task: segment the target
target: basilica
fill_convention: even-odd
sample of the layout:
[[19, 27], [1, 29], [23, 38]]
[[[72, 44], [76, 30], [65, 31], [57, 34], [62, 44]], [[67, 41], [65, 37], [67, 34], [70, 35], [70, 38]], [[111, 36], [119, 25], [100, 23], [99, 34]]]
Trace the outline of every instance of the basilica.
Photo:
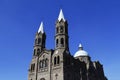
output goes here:
[[[46, 34], [43, 27], [44, 27], [43, 22], [41, 22], [40, 26], [35, 36], [34, 46], [32, 59], [29, 66], [28, 75], [28, 80], [107, 80], [106, 76], [104, 74], [103, 65], [98, 61], [92, 61], [90, 56], [89, 56], [88, 52], [84, 50], [82, 44], [79, 44], [79, 48], [77, 52], [76, 50], [76, 54], [75, 52], [73, 57], [73, 54], [72, 56], [69, 50], [69, 42], [68, 27], [68, 23], [66, 19], [64, 17], [62, 9], [61, 8], [57, 21], [56, 19], [55, 30], [55, 47], [54, 51], [53, 49], [48, 50], [46, 47]], [[52, 43], [51, 44], [52, 46]]]

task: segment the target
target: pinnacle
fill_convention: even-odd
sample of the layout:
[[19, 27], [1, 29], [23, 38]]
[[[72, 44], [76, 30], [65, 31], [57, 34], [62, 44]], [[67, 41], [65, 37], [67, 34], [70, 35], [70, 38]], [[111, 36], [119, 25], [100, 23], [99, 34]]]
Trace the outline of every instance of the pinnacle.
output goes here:
[[60, 12], [58, 18], [59, 21], [62, 19], [65, 21], [64, 15], [62, 9], [60, 9]]
[[42, 21], [38, 30], [38, 33], [41, 33], [39, 32], [44, 33], [43, 24], [43, 23]]
[[82, 47], [83, 47], [81, 43], [79, 44], [79, 48]]
[[83, 50], [83, 47], [81, 43], [79, 45], [79, 49], [82, 50]]

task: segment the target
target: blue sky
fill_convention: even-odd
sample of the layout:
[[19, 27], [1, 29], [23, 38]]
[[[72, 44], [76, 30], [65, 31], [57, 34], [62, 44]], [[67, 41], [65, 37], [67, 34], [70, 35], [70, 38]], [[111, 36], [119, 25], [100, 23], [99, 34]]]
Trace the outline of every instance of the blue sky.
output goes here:
[[44, 23], [44, 29], [47, 35], [46, 46], [49, 49], [54, 49], [54, 44], [55, 26], [55, 22], [57, 19], [59, 14], [60, 8], [62, 8], [66, 20], [68, 20], [69, 28], [69, 35], [70, 49], [72, 56], [78, 50], [78, 46], [80, 42], [81, 43], [92, 58], [92, 60], [98, 60], [103, 64], [105, 73], [109, 80], [120, 80], [119, 74], [120, 70], [120, 16], [120, 1], [118, 0], [0, 0], [0, 64], [0, 76], [1, 80], [27, 80], [28, 74], [28, 68], [32, 57], [34, 40], [35, 34], [37, 31], [42, 20]]

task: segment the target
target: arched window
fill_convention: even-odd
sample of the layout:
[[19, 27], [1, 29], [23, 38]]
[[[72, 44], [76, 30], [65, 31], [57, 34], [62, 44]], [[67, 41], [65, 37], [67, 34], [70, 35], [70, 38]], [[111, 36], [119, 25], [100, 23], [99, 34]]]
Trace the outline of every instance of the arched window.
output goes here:
[[58, 74], [55, 74], [56, 80], [57, 80], [58, 76]]
[[45, 66], [45, 60], [43, 60], [43, 69]]
[[40, 80], [45, 80], [45, 78], [41, 78]]
[[60, 62], [60, 58], [61, 57], [57, 56], [57, 64], [61, 63]]
[[56, 33], [58, 33], [59, 32], [59, 28], [57, 27], [56, 29]]
[[46, 59], [45, 62], [45, 67], [49, 66], [48, 65], [48, 59]]
[[56, 57], [54, 57], [54, 65], [56, 65]]
[[41, 60], [39, 63], [39, 68], [43, 68], [43, 64]]
[[35, 63], [33, 64], [31, 64], [31, 71], [33, 72], [35, 69]]
[[34, 57], [36, 53], [36, 49], [34, 49], [34, 55], [33, 53]]
[[58, 39], [56, 39], [56, 47], [58, 47]]
[[40, 49], [37, 49], [37, 56], [40, 52]]
[[45, 66], [45, 60], [41, 60], [41, 68], [44, 68]]
[[35, 39], [35, 44], [37, 44], [37, 39]]
[[63, 27], [61, 25], [60, 29], [60, 33], [63, 33]]
[[64, 47], [64, 40], [65, 39], [61, 38], [61, 46]]
[[41, 38], [38, 38], [38, 44], [42, 43], [41, 42]]
[[33, 72], [35, 69], [35, 64], [33, 64]]

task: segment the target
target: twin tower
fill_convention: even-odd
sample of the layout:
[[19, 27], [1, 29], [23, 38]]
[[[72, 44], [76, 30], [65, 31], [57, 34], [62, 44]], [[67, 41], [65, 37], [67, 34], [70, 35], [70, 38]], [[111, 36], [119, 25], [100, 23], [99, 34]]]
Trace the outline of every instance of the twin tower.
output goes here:
[[[55, 49], [62, 49], [69, 50], [68, 37], [68, 26], [67, 22], [64, 17], [62, 10], [61, 8], [60, 13], [58, 19], [56, 23], [56, 30], [55, 41], [55, 45], [56, 43]], [[35, 56], [40, 54], [37, 54], [42, 51], [44, 49], [45, 49], [46, 34], [45, 33], [43, 27], [43, 22], [41, 22], [41, 24], [37, 33], [36, 36], [35, 40], [34, 53]]]
[[99, 63], [101, 62], [97, 61], [92, 62], [90, 57], [87, 52], [83, 50], [83, 48], [81, 44], [79, 46], [79, 50], [75, 53], [74, 57], [70, 54], [69, 47], [69, 42], [68, 29], [68, 25], [67, 20], [65, 20], [62, 10], [61, 8], [58, 18], [57, 22], [56, 20], [56, 25], [55, 44], [55, 48], [53, 51], [52, 49], [50, 50], [46, 49], [45, 45], [46, 41], [46, 35], [43, 28], [43, 22], [41, 22], [41, 24], [37, 33], [36, 32], [34, 47], [33, 55], [29, 68], [28, 76], [28, 80], [107, 80], [107, 79], [104, 75], [103, 66]]

